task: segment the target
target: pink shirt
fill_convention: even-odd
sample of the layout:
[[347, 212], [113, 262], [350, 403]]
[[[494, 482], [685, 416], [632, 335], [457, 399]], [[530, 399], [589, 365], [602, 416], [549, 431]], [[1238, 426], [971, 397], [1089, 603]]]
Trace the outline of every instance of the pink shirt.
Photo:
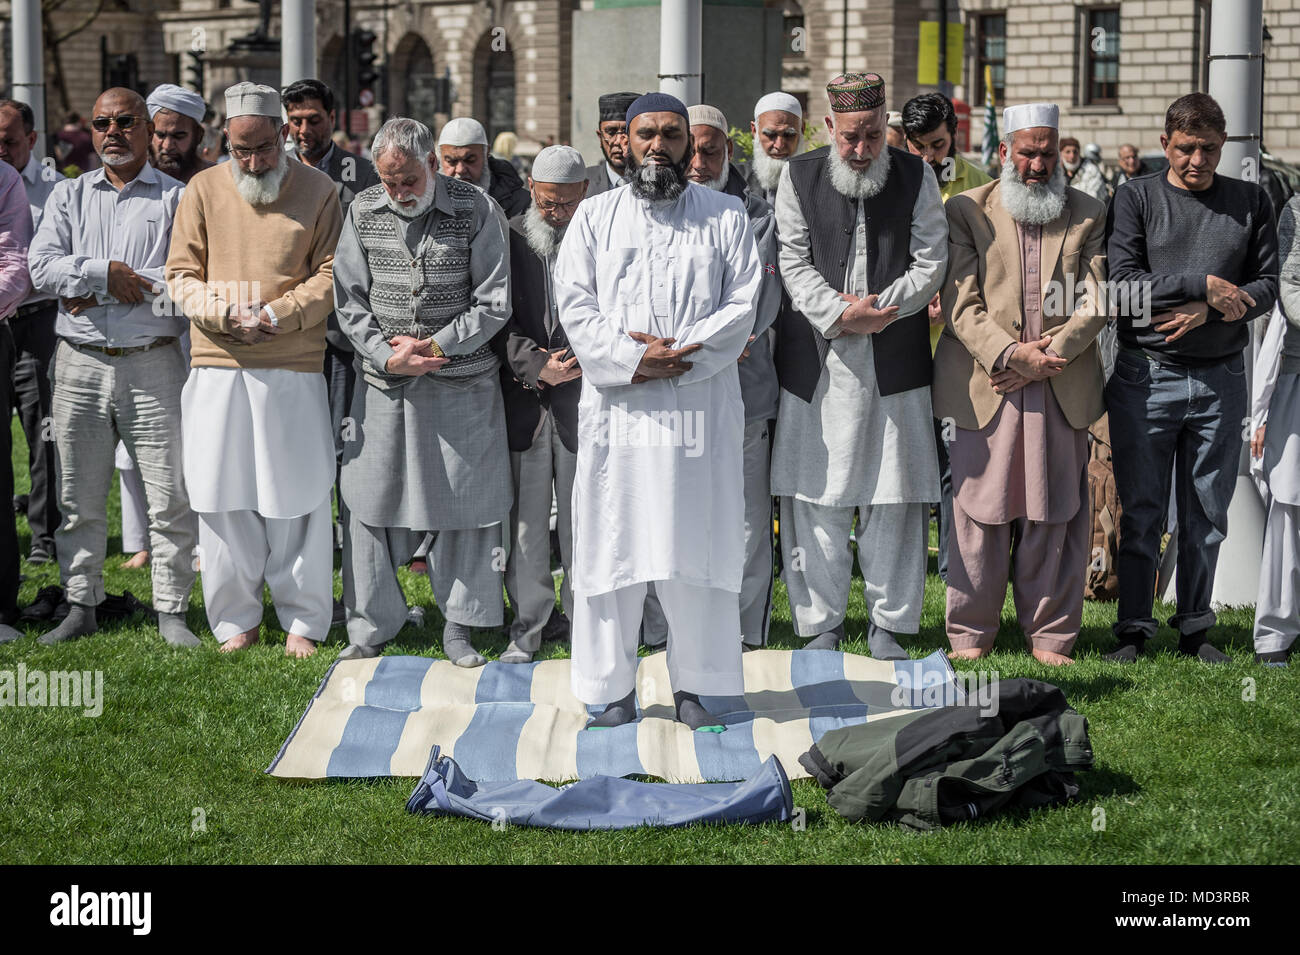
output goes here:
[[21, 174], [6, 162], [0, 162], [0, 318], [8, 318], [25, 299], [32, 288], [28, 267], [27, 254], [32, 237], [32, 218]]

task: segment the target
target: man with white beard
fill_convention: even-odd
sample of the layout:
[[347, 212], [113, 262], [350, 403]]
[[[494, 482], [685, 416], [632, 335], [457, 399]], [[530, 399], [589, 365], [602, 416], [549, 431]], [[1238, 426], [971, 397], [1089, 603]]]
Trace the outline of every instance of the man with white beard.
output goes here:
[[1059, 107], [1039, 102], [1004, 110], [1001, 178], [949, 199], [946, 208], [949, 227], [949, 268], [942, 295], [946, 324], [935, 355], [934, 413], [946, 426], [953, 479], [953, 526], [949, 538], [946, 629], [955, 656], [973, 660], [993, 650], [1009, 576], [1020, 621], [1035, 658], [1049, 665], [1067, 665], [1080, 627], [1091, 536], [1087, 428], [1103, 414], [1102, 379], [1095, 339], [1108, 318], [1105, 296], [1105, 204], [1067, 186], [1057, 146]]
[[508, 218], [521, 213], [529, 201], [529, 194], [518, 174], [510, 162], [490, 154], [485, 130], [478, 121], [468, 117], [460, 117], [449, 121], [442, 129], [437, 142], [437, 150], [443, 175], [475, 184], [497, 202]]
[[179, 205], [166, 272], [171, 295], [191, 321], [191, 373], [183, 393], [184, 475], [193, 509], [198, 515], [203, 590], [209, 623], [224, 652], [241, 650], [258, 641], [264, 583], [268, 585], [286, 638], [286, 656], [309, 657], [328, 633], [332, 615], [332, 528], [330, 493], [334, 478], [333, 444], [323, 374], [326, 319], [333, 306], [331, 265], [341, 226], [340, 204], [329, 176], [286, 157], [279, 94], [272, 88], [245, 82], [226, 89], [226, 135], [233, 160], [195, 174]]
[[799, 100], [787, 93], [777, 91], [765, 95], [756, 102], [751, 128], [753, 148], [751, 164], [746, 172], [748, 189], [770, 204], [774, 203], [782, 172], [790, 158], [799, 152], [802, 140], [803, 111]]
[[780, 532], [785, 576], [796, 634], [813, 638], [807, 649], [834, 649], [842, 638], [853, 563], [849, 540], [856, 510], [858, 554], [869, 616], [868, 645], [876, 659], [906, 659], [894, 635], [918, 631], [926, 570], [928, 505], [939, 497], [937, 457], [931, 415], [928, 303], [942, 282], [947, 258], [947, 231], [938, 184], [932, 170], [920, 158], [885, 145], [885, 84], [877, 74], [844, 74], [827, 85], [831, 114], [825, 119], [833, 144], [792, 158], [783, 172], [776, 204], [781, 273], [793, 306], [777, 320], [776, 365], [782, 388], [773, 454], [772, 493], [780, 498]]
[[743, 694], [738, 603], [743, 561], [742, 449], [744, 418], [737, 363], [753, 327], [753, 309], [762, 271], [749, 221], [738, 199], [686, 182], [691, 144], [688, 109], [672, 95], [651, 92], [631, 103], [628, 113], [630, 183], [581, 203], [560, 248], [555, 274], [556, 298], [564, 330], [583, 370], [574, 512], [572, 689], [580, 701], [606, 705], [593, 727], [614, 727], [636, 719], [637, 638], [647, 587], [653, 581], [671, 630], [667, 660], [677, 719], [696, 730], [724, 730], [698, 697]]
[[557, 533], [564, 576], [560, 595], [565, 612], [571, 613], [572, 498], [576, 463], [578, 400], [582, 390], [581, 371], [558, 318], [553, 277], [557, 250], [589, 182], [581, 154], [570, 146], [558, 145], [544, 148], [534, 159], [529, 184], [533, 200], [525, 212], [510, 221], [511, 316], [504, 335], [497, 339], [504, 346], [505, 360], [501, 373], [514, 484], [514, 504], [511, 514], [512, 546], [506, 569], [506, 587], [515, 615], [508, 648], [499, 659], [506, 663], [529, 663], [544, 639], [562, 639], [568, 637], [569, 618], [556, 611], [549, 524], [553, 495], [557, 506]]
[[349, 512], [344, 536], [343, 585], [349, 642], [339, 659], [374, 657], [398, 633], [408, 611], [396, 573], [415, 553], [428, 530], [435, 533], [428, 561], [431, 589], [445, 620], [442, 641], [447, 658], [460, 667], [476, 667], [487, 662], [470, 644], [471, 627], [498, 627], [503, 620], [502, 583], [506, 551], [503, 535], [511, 504], [510, 469], [498, 357], [488, 343], [504, 326], [511, 310], [505, 221], [498, 206], [477, 187], [438, 173], [432, 134], [423, 123], [398, 117], [383, 125], [371, 145], [380, 182], [354, 198], [339, 244], [334, 274], [337, 319], [361, 362], [351, 413], [357, 432], [345, 445], [341, 487]]

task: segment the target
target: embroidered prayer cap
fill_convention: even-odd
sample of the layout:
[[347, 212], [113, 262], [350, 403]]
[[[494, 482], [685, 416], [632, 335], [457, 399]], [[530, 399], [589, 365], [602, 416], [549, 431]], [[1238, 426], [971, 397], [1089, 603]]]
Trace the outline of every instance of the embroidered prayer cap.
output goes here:
[[1051, 103], [1031, 103], [1005, 107], [1003, 114], [1003, 130], [1006, 135], [1022, 129], [1040, 127], [1059, 128], [1059, 106]]
[[451, 119], [445, 124], [440, 132], [437, 144], [439, 147], [446, 146], [458, 147], [474, 145], [488, 146], [487, 136], [483, 127], [477, 120], [466, 117]]
[[246, 82], [242, 82], [226, 89], [225, 94], [227, 119], [248, 115], [269, 117], [282, 122], [282, 110], [279, 92], [268, 86]]
[[754, 108], [754, 121], [757, 122], [760, 116], [764, 113], [775, 111], [784, 111], [802, 119], [802, 107], [798, 99], [791, 94], [780, 91], [775, 91], [765, 95], [758, 100]]
[[729, 134], [729, 128], [723, 112], [715, 107], [701, 104], [692, 106], [688, 108], [689, 122], [691, 126], [701, 125], [709, 126], [719, 130], [725, 135]]
[[152, 121], [160, 109], [166, 109], [188, 117], [201, 125], [207, 112], [206, 103], [198, 93], [173, 84], [161, 84], [148, 95], [146, 103], [149, 116]]
[[688, 125], [690, 121], [687, 108], [679, 99], [671, 95], [660, 92], [651, 92], [638, 97], [628, 108], [626, 114], [626, 120], [629, 126], [634, 118], [642, 113], [653, 112], [673, 112], [679, 114]]
[[556, 184], [567, 184], [583, 182], [588, 180], [585, 162], [580, 152], [571, 146], [563, 145], [552, 145], [541, 150], [534, 159], [531, 170], [531, 178], [536, 182]]
[[598, 98], [599, 114], [599, 122], [624, 122], [628, 107], [641, 95], [633, 92], [604, 93]]
[[844, 73], [833, 78], [826, 88], [830, 103], [830, 109], [834, 112], [857, 112], [877, 109], [885, 104], [885, 85], [882, 77], [874, 73]]

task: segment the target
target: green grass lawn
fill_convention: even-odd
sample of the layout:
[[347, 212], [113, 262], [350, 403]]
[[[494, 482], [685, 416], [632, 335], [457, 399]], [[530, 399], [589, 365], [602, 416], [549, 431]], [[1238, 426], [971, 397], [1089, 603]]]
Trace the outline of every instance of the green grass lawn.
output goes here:
[[[207, 627], [196, 586], [189, 623], [205, 642], [196, 652], [170, 649], [148, 623], [113, 624], [92, 637], [51, 649], [37, 645], [35, 627], [25, 639], [0, 647], [0, 669], [98, 670], [104, 673], [104, 707], [98, 719], [60, 708], [0, 707], [0, 863], [514, 863], [582, 862], [840, 863], [1295, 863], [1300, 856], [1300, 700], [1295, 673], [1252, 665], [1250, 609], [1224, 612], [1211, 636], [1234, 660], [1217, 668], [1173, 656], [1176, 634], [1163, 628], [1154, 643], [1155, 654], [1128, 668], [1099, 659], [1110, 646], [1114, 604], [1088, 603], [1075, 666], [1065, 670], [1047, 669], [1028, 656], [1008, 599], [997, 649], [989, 659], [957, 666], [1054, 681], [1089, 720], [1097, 764], [1081, 777], [1081, 800], [1067, 807], [1018, 814], [923, 835], [884, 825], [848, 824], [828, 807], [821, 788], [808, 779], [793, 783], [795, 804], [806, 811], [803, 830], [785, 824], [595, 833], [560, 833], [511, 828], [499, 832], [477, 821], [409, 816], [403, 809], [414, 779], [289, 784], [262, 775], [344, 643], [341, 630], [309, 661], [288, 660], [268, 601], [262, 643], [241, 655], [221, 655]], [[122, 570], [116, 488], [111, 499], [107, 588], [149, 599], [149, 572]], [[919, 656], [944, 647], [942, 583], [930, 575], [920, 636], [909, 648]], [[439, 657], [440, 616], [429, 608], [424, 629], [403, 631], [390, 652]], [[861, 580], [856, 580], [849, 610], [849, 650], [866, 653]], [[774, 647], [795, 648], [784, 588], [778, 584], [772, 633]], [[41, 586], [58, 582], [57, 568], [25, 565], [20, 603], [27, 604]], [[410, 602], [432, 607], [427, 578], [404, 577]], [[26, 448], [15, 426], [15, 477], [20, 493], [26, 489]], [[505, 649], [503, 636], [485, 643], [492, 658]], [[20, 547], [27, 552], [28, 528], [19, 518]], [[542, 656], [563, 654], [551, 644]]]

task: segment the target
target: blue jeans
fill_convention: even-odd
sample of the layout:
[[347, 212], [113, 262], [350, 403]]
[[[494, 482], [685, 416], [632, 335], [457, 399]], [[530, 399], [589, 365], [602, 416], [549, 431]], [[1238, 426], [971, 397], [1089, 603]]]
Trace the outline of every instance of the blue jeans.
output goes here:
[[1104, 393], [1110, 417], [1115, 479], [1121, 507], [1117, 569], [1120, 591], [1116, 635], [1153, 637], [1158, 624], [1152, 614], [1160, 542], [1169, 503], [1169, 481], [1173, 473], [1178, 525], [1176, 592], [1177, 611], [1168, 622], [1186, 636], [1203, 632], [1216, 622], [1210, 601], [1219, 548], [1226, 535], [1228, 507], [1236, 484], [1248, 399], [1245, 363], [1241, 353], [1212, 366], [1188, 367], [1160, 364], [1139, 352], [1120, 350]]

